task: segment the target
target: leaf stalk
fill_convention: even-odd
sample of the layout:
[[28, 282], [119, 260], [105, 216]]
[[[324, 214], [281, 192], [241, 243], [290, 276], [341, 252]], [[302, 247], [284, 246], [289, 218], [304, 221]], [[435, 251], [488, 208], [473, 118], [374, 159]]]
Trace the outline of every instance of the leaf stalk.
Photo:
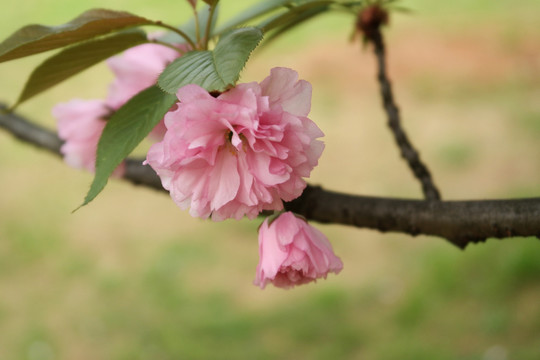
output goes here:
[[210, 6], [209, 11], [210, 12], [209, 16], [207, 20], [204, 38], [203, 40], [204, 42], [204, 49], [207, 51], [210, 38], [211, 27], [216, 7], [217, 7], [217, 2]]
[[179, 29], [173, 26], [164, 23], [160, 21], [154, 21], [153, 25], [165, 28], [180, 35], [183, 39], [185, 39], [192, 49], [196, 49], [198, 47], [197, 46], [193, 41], [186, 33]]

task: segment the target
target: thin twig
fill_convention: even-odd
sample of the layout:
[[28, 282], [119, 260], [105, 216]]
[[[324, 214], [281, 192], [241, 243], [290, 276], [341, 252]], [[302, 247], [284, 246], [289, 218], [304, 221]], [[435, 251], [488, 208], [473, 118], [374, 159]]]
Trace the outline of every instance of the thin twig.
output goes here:
[[399, 109], [394, 99], [391, 84], [387, 74], [386, 65], [386, 57], [384, 41], [381, 29], [382, 26], [387, 24], [389, 16], [387, 11], [376, 3], [364, 9], [358, 14], [358, 18], [356, 24], [357, 30], [363, 34], [364, 40], [369, 43], [373, 44], [374, 52], [377, 62], [377, 78], [379, 83], [383, 106], [387, 116], [389, 126], [400, 150], [401, 155], [407, 162], [415, 177], [420, 181], [425, 198], [433, 201], [440, 200], [440, 194], [433, 181], [427, 166], [422, 162], [418, 153], [411, 143], [401, 124]]
[[422, 161], [417, 151], [411, 143], [401, 124], [399, 110], [394, 99], [390, 81], [387, 75], [384, 42], [381, 31], [379, 31], [372, 37], [378, 68], [377, 76], [380, 86], [380, 90], [385, 111], [387, 115], [388, 125], [391, 129], [402, 156], [407, 162], [415, 177], [420, 181], [424, 195], [427, 200], [440, 200], [441, 196], [435, 184], [427, 167]]

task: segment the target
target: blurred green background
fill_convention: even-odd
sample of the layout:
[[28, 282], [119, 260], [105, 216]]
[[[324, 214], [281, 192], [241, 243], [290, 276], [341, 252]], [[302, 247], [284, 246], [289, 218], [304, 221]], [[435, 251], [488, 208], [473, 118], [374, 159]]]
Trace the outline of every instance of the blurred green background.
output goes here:
[[[163, 194], [114, 180], [94, 203], [71, 215], [81, 202], [92, 176], [65, 166], [59, 159], [21, 143], [0, 130], [0, 359], [50, 360], [55, 359], [476, 359], [488, 360], [540, 359], [540, 241], [533, 239], [492, 240], [460, 251], [439, 238], [403, 236], [337, 226], [315, 225], [327, 234], [345, 265], [343, 273], [311, 285], [287, 291], [269, 287], [263, 291], [252, 285], [257, 259], [257, 221], [231, 221], [216, 223], [191, 218]], [[388, 31], [389, 70], [408, 131], [428, 164], [446, 199], [540, 196], [540, 1], [456, 1], [402, 0], [412, 12], [393, 15]], [[398, 155], [380, 108], [372, 55], [357, 43], [349, 43], [353, 20], [340, 14], [316, 20], [255, 54], [244, 73], [243, 81], [261, 81], [273, 66], [292, 67], [314, 86], [311, 118], [325, 131], [326, 150], [310, 181], [335, 190], [368, 195], [421, 197], [419, 187]], [[60, 24], [91, 7], [122, 8], [147, 17], [179, 24], [190, 16], [183, 1], [102, 0], [92, 1], [20, 0], [0, 12], [0, 35], [3, 39], [20, 26], [30, 23]], [[54, 129], [50, 109], [55, 103], [73, 98], [102, 98], [112, 77], [106, 66], [98, 66], [21, 106], [20, 113]], [[0, 64], [0, 100], [13, 102], [31, 70], [44, 56]], [[222, 0], [222, 20], [254, 2]]]

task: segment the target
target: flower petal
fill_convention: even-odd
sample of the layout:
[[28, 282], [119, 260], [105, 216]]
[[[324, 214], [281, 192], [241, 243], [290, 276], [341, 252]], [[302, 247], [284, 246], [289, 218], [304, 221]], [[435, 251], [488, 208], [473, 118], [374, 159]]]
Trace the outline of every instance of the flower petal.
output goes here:
[[297, 116], [306, 116], [310, 113], [312, 89], [310, 84], [306, 81], [302, 80], [298, 81], [298, 72], [287, 68], [278, 67], [271, 69], [271, 74], [261, 84], [262, 94], [268, 96], [271, 104], [280, 104], [283, 110]]

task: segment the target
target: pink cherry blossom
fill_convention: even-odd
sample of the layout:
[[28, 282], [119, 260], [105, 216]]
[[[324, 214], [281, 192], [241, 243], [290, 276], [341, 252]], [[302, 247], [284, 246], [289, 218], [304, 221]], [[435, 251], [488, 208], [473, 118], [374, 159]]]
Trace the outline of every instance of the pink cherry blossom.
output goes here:
[[[109, 93], [106, 101], [108, 106], [114, 109], [120, 108], [124, 104], [132, 97], [141, 91], [155, 83], [159, 75], [167, 65], [181, 55], [179, 51], [157, 44], [144, 44], [130, 48], [121, 54], [108, 59], [107, 64], [114, 74], [115, 78], [109, 88]], [[180, 51], [188, 51], [187, 45], [178, 46]]]
[[[56, 105], [52, 111], [53, 115], [58, 119], [58, 129], [59, 137], [65, 141], [60, 150], [64, 157], [65, 162], [71, 166], [77, 168], [83, 168], [93, 172], [95, 169], [95, 164], [97, 145], [102, 132], [106, 124], [105, 118], [110, 114], [110, 111], [102, 100], [84, 100], [74, 99], [69, 102]], [[123, 167], [119, 167], [114, 175], [119, 176], [123, 173]]]
[[[115, 79], [111, 85], [106, 100], [73, 100], [69, 102], [58, 104], [53, 110], [53, 116], [57, 118], [59, 137], [65, 141], [61, 150], [65, 160], [70, 165], [77, 168], [84, 168], [90, 171], [95, 171], [95, 163], [97, 144], [106, 123], [104, 119], [127, 102], [134, 95], [155, 83], [158, 76], [166, 65], [182, 54], [170, 48], [155, 44], [144, 44], [129, 49], [122, 54], [109, 59], [108, 64], [115, 75]], [[157, 141], [162, 139], [166, 129], [162, 120], [152, 131], [149, 136]], [[187, 51], [188, 47], [184, 45], [178, 45], [179, 51]], [[123, 166], [116, 170], [115, 175], [121, 175]]]
[[310, 110], [311, 86], [307, 81], [299, 80], [297, 72], [284, 68], [274, 68], [263, 82], [241, 84], [215, 98], [202, 88], [192, 84], [178, 90], [177, 96], [180, 101], [177, 108], [165, 115], [166, 133], [162, 142], [154, 144], [149, 150], [146, 163], [151, 165], [160, 177], [164, 188], [170, 191], [171, 198], [183, 209], [190, 208], [191, 215], [204, 218], [211, 216], [213, 220], [218, 221], [230, 218], [240, 219], [245, 215], [252, 220], [263, 210], [281, 210], [283, 206], [282, 200], [289, 201], [299, 196], [307, 184], [302, 177], [309, 177], [311, 171], [316, 165], [324, 147], [323, 143], [316, 139], [324, 135], [307, 116]]
[[[157, 44], [144, 44], [128, 49], [123, 53], [108, 59], [107, 64], [116, 77], [109, 87], [109, 93], [106, 99], [107, 105], [113, 109], [118, 109], [125, 104], [128, 100], [141, 91], [150, 86], [156, 83], [158, 76], [168, 64], [180, 56], [182, 52], [186, 52], [190, 49], [187, 45], [183, 44], [176, 45], [179, 51]], [[149, 136], [156, 141], [160, 141], [163, 137], [166, 129], [162, 120], [152, 131]]]
[[302, 219], [298, 218], [291, 212], [280, 214], [270, 225], [267, 217], [259, 229], [259, 263], [257, 267], [254, 284], [264, 288], [270, 281], [275, 287], [287, 288], [315, 281], [319, 278], [325, 278], [330, 271], [337, 274], [343, 269], [342, 261], [333, 253], [332, 247], [325, 235]]

